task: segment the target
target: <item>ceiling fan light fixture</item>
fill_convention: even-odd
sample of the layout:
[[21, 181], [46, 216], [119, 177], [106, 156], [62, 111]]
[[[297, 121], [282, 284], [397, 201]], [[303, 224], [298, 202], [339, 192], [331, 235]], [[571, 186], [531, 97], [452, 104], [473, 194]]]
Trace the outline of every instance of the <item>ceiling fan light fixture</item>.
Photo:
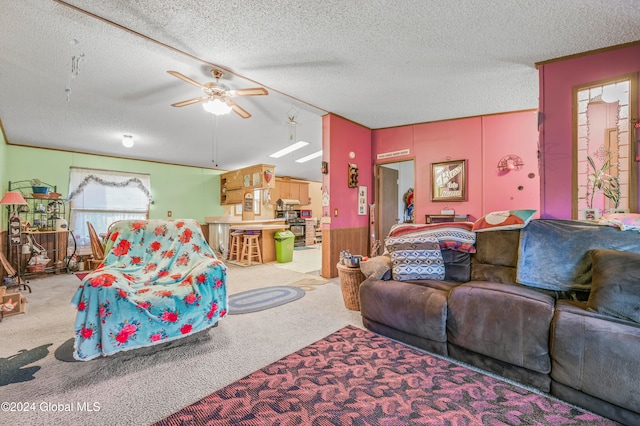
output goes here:
[[232, 111], [232, 107], [228, 105], [224, 102], [219, 99], [211, 99], [203, 104], [204, 110], [215, 115], [224, 115], [229, 113]]
[[269, 157], [275, 158], [279, 158], [287, 154], [304, 147], [304, 146], [308, 145], [308, 142], [303, 141], [299, 141], [297, 142], [292, 144], [274, 153], [269, 155]]
[[132, 148], [134, 145], [134, 140], [132, 135], [123, 135], [122, 141], [122, 145], [127, 148]]
[[303, 163], [309, 161], [318, 157], [322, 156], [323, 152], [322, 150], [316, 152], [296, 160], [294, 161], [298, 163]]

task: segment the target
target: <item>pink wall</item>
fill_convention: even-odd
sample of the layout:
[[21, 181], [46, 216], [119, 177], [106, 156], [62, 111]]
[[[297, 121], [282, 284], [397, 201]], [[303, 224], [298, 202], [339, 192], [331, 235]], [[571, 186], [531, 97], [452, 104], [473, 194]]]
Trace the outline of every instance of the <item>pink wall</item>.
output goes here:
[[[489, 211], [513, 209], [539, 209], [539, 184], [537, 154], [537, 115], [533, 110], [510, 113], [426, 123], [387, 129], [374, 130], [372, 138], [372, 157], [375, 164], [400, 161], [413, 158], [416, 165], [415, 187], [416, 221], [424, 224], [424, 214], [437, 214], [446, 206], [452, 206], [458, 214], [471, 214], [473, 221]], [[431, 163], [458, 159], [467, 159], [467, 202], [431, 202]], [[520, 171], [498, 174], [497, 165], [502, 156], [513, 154], [521, 157], [525, 165]], [[408, 148], [409, 155], [377, 160], [378, 154], [393, 152]], [[533, 179], [527, 176], [533, 172]]]
[[541, 191], [541, 216], [548, 218], [571, 218], [572, 211], [572, 88], [575, 86], [640, 71], [640, 44], [632, 46], [540, 65], [539, 69], [541, 125], [540, 129], [542, 186]]
[[[368, 204], [373, 203], [372, 171], [371, 130], [333, 114], [323, 116], [323, 160], [329, 162], [329, 173], [323, 176], [323, 185], [330, 195], [330, 207], [323, 207], [323, 217], [331, 216], [331, 228], [344, 228], [367, 227], [369, 223], [368, 208], [367, 215], [358, 215], [358, 188], [348, 188], [348, 163], [355, 163], [358, 167], [358, 185], [368, 187]], [[355, 158], [351, 159], [349, 155], [350, 151], [355, 153]], [[338, 209], [338, 217], [334, 216], [334, 209]]]
[[[540, 192], [540, 179], [537, 155], [538, 154], [537, 110], [519, 113], [494, 115], [483, 117], [483, 158], [484, 170], [483, 212], [516, 209], [534, 209], [539, 210]], [[502, 158], [509, 155], [518, 155], [523, 161], [524, 165], [519, 171], [499, 172], [496, 166]]]

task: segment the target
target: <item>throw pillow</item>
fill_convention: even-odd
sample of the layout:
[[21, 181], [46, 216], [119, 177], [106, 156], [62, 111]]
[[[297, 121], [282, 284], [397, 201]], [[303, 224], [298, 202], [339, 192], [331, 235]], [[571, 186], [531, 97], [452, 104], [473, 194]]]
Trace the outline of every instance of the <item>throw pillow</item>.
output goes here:
[[385, 245], [390, 254], [392, 265], [392, 276], [394, 280], [400, 281], [421, 280], [426, 279], [443, 280], [445, 275], [445, 269], [442, 255], [438, 239], [432, 236], [402, 236], [400, 237], [390, 237], [385, 240]]
[[640, 254], [606, 249], [596, 249], [591, 251], [592, 269], [592, 283], [587, 305], [588, 310], [594, 312], [640, 323]]
[[508, 210], [506, 211], [497, 211], [486, 214], [475, 222], [473, 226], [473, 231], [478, 232], [500, 230], [508, 230], [524, 228], [533, 218], [537, 210]]
[[616, 227], [623, 231], [632, 230], [640, 232], [640, 214], [632, 213], [616, 213], [612, 214], [607, 214], [600, 218], [599, 223], [603, 225], [608, 225]]
[[389, 280], [391, 277], [391, 260], [389, 255], [381, 255], [370, 258], [366, 261], [360, 262], [360, 267], [361, 271], [366, 278], [373, 278], [383, 280]]

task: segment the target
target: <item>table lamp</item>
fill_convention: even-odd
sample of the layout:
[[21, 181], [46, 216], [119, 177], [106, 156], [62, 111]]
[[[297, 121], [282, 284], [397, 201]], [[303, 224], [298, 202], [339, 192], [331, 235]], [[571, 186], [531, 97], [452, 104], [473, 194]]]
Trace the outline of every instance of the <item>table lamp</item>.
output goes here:
[[27, 203], [23, 197], [20, 192], [14, 191], [10, 191], [5, 193], [5, 194], [0, 201], [0, 205], [13, 205], [13, 213], [15, 216], [15, 205], [26, 205]]

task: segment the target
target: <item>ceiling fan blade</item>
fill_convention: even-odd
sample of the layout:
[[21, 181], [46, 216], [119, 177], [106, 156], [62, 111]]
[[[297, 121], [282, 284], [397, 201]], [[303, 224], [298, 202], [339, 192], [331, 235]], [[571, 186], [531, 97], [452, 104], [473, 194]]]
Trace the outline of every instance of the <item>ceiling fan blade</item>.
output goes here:
[[232, 101], [227, 99], [226, 104], [232, 107], [233, 111], [239, 115], [241, 117], [246, 119], [247, 118], [251, 117], [251, 114], [247, 111]]
[[208, 97], [198, 97], [200, 98], [195, 98], [188, 100], [183, 101], [172, 104], [171, 105], [171, 106], [176, 107], [181, 107], [193, 104], [199, 102], [203, 102], [208, 100]]
[[264, 88], [258, 87], [259, 88], [254, 88], [240, 89], [232, 90], [230, 91], [233, 97], [234, 96], [253, 96], [268, 95], [268, 91]]
[[174, 71], [168, 71], [166, 72], [178, 78], [195, 86], [203, 89], [206, 87], [205, 86], [186, 76], [178, 72]]

